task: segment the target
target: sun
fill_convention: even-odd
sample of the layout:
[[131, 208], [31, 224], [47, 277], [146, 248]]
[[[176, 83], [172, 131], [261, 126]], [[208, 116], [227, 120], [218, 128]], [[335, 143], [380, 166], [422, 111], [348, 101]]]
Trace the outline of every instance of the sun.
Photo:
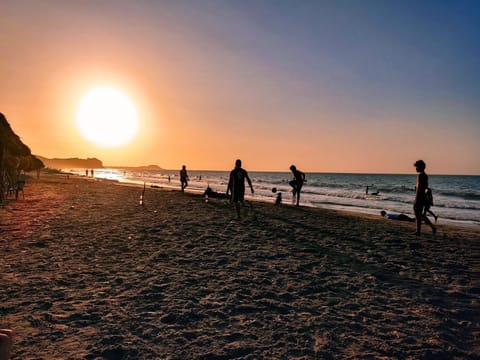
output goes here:
[[103, 147], [118, 147], [127, 144], [132, 141], [138, 131], [138, 115], [135, 107], [133, 103], [123, 92], [112, 87], [94, 87], [82, 97], [78, 105], [76, 113], [76, 124], [82, 135], [89, 141]]

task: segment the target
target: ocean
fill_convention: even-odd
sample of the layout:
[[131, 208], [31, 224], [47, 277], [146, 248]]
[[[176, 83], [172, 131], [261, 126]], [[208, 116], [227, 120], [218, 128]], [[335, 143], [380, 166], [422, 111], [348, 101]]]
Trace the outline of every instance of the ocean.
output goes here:
[[[300, 203], [305, 206], [325, 208], [372, 214], [379, 214], [381, 210], [394, 213], [404, 213], [413, 217], [412, 205], [415, 195], [416, 174], [356, 174], [334, 173], [306, 173], [307, 181], [303, 188]], [[433, 212], [438, 216], [439, 221], [468, 224], [480, 225], [480, 176], [444, 175], [429, 175], [429, 185], [433, 192], [434, 200]], [[95, 169], [95, 177], [109, 179], [127, 183], [144, 184], [148, 187], [180, 188], [178, 170], [138, 171], [115, 169]], [[259, 172], [253, 171], [249, 173], [256, 193], [252, 196], [247, 188], [246, 199], [270, 202], [274, 202], [276, 195], [271, 190], [275, 187], [282, 195], [283, 203], [291, 205], [293, 198], [288, 182], [293, 178], [290, 172]], [[202, 193], [208, 185], [216, 192], [225, 192], [227, 187], [229, 171], [188, 171], [190, 179], [188, 191]], [[71, 169], [65, 171], [85, 176], [85, 170]], [[369, 187], [367, 195], [365, 189]]]

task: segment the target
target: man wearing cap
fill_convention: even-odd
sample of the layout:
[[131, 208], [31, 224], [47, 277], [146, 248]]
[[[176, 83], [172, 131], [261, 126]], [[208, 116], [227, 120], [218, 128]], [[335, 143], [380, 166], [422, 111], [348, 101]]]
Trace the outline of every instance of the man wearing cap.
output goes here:
[[425, 172], [426, 165], [423, 160], [419, 160], [414, 163], [415, 168], [418, 173], [416, 184], [416, 193], [414, 205], [414, 209], [416, 220], [416, 230], [415, 235], [421, 235], [421, 223], [423, 219], [427, 225], [431, 226], [434, 236], [436, 232], [436, 227], [433, 225], [425, 214], [424, 210], [427, 205], [426, 191], [428, 187], [428, 176]]

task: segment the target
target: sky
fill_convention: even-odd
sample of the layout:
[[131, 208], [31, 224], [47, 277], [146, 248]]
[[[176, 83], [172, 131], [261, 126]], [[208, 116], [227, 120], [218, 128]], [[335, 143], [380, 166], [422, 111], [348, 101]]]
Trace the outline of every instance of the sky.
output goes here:
[[[347, 0], [324, 1], [290, 0], [171, 0], [95, 0], [1, 0], [0, 5], [0, 109], [14, 130], [35, 154], [47, 157], [98, 157], [106, 166], [133, 166], [155, 164], [167, 169], [178, 169], [184, 164], [191, 170], [230, 170], [239, 157], [247, 170], [287, 171], [292, 163], [304, 172], [414, 173], [413, 163], [419, 158], [427, 162], [427, 172], [434, 174], [480, 174], [480, 2], [460, 0]], [[138, 114], [138, 132], [130, 143], [119, 147], [107, 148], [88, 141], [76, 127], [78, 103], [91, 88], [108, 86], [119, 90], [131, 100]]]

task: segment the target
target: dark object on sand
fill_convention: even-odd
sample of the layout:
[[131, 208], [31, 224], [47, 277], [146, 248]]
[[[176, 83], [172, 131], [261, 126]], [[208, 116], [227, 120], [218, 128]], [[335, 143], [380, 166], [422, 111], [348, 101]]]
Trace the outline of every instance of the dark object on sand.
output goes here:
[[382, 217], [385, 217], [386, 219], [393, 220], [404, 221], [411, 222], [415, 222], [415, 219], [408, 216], [404, 214], [396, 214], [386, 213], [386, 212], [382, 210], [381, 213]]
[[213, 198], [227, 198], [227, 195], [224, 193], [220, 193], [215, 191], [209, 186], [207, 186], [207, 188], [204, 193], [204, 197]]

